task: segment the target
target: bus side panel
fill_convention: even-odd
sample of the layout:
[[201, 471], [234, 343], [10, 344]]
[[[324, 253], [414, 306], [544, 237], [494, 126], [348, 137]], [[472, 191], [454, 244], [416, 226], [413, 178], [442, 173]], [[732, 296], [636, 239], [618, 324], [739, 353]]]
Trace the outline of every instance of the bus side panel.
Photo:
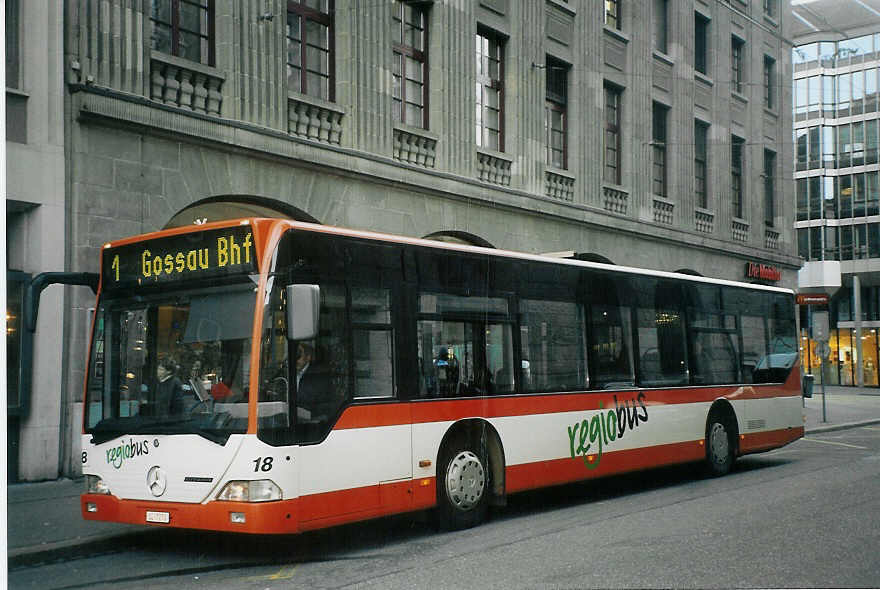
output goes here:
[[414, 506], [421, 508], [431, 507], [436, 504], [436, 481], [440, 446], [445, 435], [454, 422], [445, 420], [434, 422], [418, 422], [413, 424], [412, 435], [412, 449], [413, 471], [416, 482], [414, 489]]
[[[323, 442], [313, 445], [303, 445], [300, 449], [300, 518], [302, 522], [325, 519], [349, 514], [364, 513], [366, 518], [376, 514], [407, 510], [412, 498], [409, 492], [412, 475], [411, 426], [407, 424], [372, 426], [367, 424], [359, 428], [334, 429]], [[378, 416], [381, 406], [354, 407], [347, 408], [339, 422], [345, 423], [350, 420], [344, 414], [371, 411]], [[394, 506], [392, 510], [386, 504]]]
[[511, 492], [675, 463], [699, 460], [706, 456], [703, 444], [705, 417], [709, 407], [709, 402], [686, 404], [663, 404], [659, 399], [655, 402], [648, 402], [643, 406], [630, 402], [629, 406], [607, 407], [597, 410], [499, 418], [490, 420], [501, 436], [505, 448], [507, 472], [507, 491]]

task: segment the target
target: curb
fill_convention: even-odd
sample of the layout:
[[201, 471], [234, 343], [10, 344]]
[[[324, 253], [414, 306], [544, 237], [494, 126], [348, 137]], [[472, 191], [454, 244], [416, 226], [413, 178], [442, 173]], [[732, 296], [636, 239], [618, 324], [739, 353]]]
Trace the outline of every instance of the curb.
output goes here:
[[127, 550], [127, 544], [133, 542], [139, 537], [150, 534], [151, 530], [144, 531], [127, 531], [92, 536], [8, 550], [7, 559], [9, 569], [30, 566], [48, 562], [86, 557], [102, 553], [110, 553]]
[[805, 429], [805, 435], [818, 433], [829, 432], [862, 427], [876, 424], [880, 424], [880, 419], [870, 419], [868, 420], [838, 424], [834, 424], [818, 425], [809, 429]]

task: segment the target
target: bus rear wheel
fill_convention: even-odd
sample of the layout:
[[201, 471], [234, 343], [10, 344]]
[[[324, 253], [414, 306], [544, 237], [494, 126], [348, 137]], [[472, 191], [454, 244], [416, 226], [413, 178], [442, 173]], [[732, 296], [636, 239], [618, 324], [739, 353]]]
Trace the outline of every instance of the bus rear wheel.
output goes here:
[[706, 464], [708, 475], [715, 477], [725, 475], [731, 470], [735, 456], [735, 443], [734, 434], [728, 422], [722, 416], [716, 415], [709, 418], [706, 434]]
[[488, 497], [490, 492], [488, 462], [483, 454], [468, 444], [452, 444], [445, 448], [438, 466], [438, 514], [440, 526], [448, 530], [458, 530], [472, 527], [485, 520], [488, 507]]

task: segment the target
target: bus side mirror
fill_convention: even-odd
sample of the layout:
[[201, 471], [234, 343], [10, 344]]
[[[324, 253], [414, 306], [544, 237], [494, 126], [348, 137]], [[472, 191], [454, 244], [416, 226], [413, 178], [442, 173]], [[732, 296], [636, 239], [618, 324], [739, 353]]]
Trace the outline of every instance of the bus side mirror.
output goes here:
[[291, 340], [307, 340], [314, 339], [318, 333], [320, 302], [320, 287], [316, 285], [288, 285], [286, 289], [287, 309], [287, 338]]

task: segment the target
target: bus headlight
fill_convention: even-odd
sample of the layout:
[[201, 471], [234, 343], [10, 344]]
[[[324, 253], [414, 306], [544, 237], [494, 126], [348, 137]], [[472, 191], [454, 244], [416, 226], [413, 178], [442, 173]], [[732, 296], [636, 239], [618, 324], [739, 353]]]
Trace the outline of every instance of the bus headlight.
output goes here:
[[270, 480], [255, 480], [253, 481], [232, 481], [228, 482], [217, 496], [217, 500], [240, 502], [263, 502], [281, 500], [282, 496], [280, 488]]
[[111, 493], [108, 487], [99, 476], [92, 475], [85, 475], [85, 493], [90, 494], [105, 494], [109, 495]]

